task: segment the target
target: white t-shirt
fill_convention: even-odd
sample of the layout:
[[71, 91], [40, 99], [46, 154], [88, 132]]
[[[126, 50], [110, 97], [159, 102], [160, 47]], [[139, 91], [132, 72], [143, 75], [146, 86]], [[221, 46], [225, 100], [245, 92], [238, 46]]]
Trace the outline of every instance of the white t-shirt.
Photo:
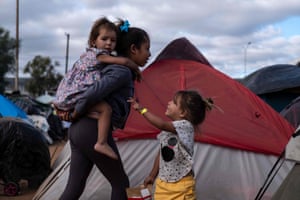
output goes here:
[[169, 132], [163, 131], [157, 136], [160, 141], [160, 160], [159, 173], [158, 175], [160, 179], [166, 182], [176, 182], [185, 176], [192, 170], [193, 164], [192, 155], [193, 157], [194, 135], [194, 130], [193, 126], [189, 121], [185, 120], [181, 120], [177, 121], [172, 122], [176, 130], [177, 134]]

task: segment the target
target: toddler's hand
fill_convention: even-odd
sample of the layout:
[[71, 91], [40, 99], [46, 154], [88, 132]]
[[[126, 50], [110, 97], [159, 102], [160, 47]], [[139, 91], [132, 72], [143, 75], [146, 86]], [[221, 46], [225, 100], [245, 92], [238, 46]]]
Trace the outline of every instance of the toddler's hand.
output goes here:
[[131, 97], [128, 99], [129, 100], [127, 101], [131, 103], [133, 108], [136, 110], [140, 110], [141, 108], [140, 104], [137, 102], [137, 100]]
[[129, 59], [126, 59], [125, 66], [129, 67], [135, 74], [136, 78], [137, 81], [140, 82], [142, 81], [142, 75], [138, 65], [136, 63]]
[[140, 70], [138, 69], [139, 70], [135, 71], [136, 76], [136, 80], [139, 82], [143, 81], [142, 80], [142, 74]]

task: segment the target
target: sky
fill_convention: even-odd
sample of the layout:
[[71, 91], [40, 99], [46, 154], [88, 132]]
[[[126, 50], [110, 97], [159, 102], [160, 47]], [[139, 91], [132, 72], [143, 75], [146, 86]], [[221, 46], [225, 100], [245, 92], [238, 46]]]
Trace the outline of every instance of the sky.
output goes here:
[[[58, 73], [64, 74], [66, 67], [67, 34], [70, 34], [68, 61], [69, 70], [87, 46], [87, 42], [90, 29], [94, 21], [99, 18], [105, 16], [114, 21], [120, 18], [128, 20], [130, 25], [142, 28], [149, 33], [151, 40], [151, 58], [146, 68], [166, 46], [175, 39], [185, 37], [199, 50], [216, 69], [233, 78], [241, 78], [261, 68], [276, 64], [296, 64], [300, 59], [300, 0], [294, 0], [189, 0], [188, 2], [180, 0], [153, 0], [149, 1], [137, 0], [53, 0], [42, 1], [38, 0], [19, 0], [19, 37], [21, 41], [19, 53], [19, 76], [29, 76], [23, 74], [23, 67], [37, 55], [49, 56], [53, 62], [58, 61], [61, 65], [55, 69]], [[0, 26], [9, 32], [11, 37], [16, 38], [16, 0], [0, 0]]]

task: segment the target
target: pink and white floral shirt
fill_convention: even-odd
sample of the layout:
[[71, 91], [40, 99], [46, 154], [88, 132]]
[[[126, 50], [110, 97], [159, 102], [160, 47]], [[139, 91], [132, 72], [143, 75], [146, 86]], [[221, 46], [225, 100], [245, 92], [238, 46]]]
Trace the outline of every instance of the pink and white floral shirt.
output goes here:
[[109, 55], [109, 53], [106, 49], [87, 48], [86, 50], [74, 64], [71, 70], [65, 75], [63, 79], [60, 83], [57, 90], [56, 98], [53, 102], [56, 107], [62, 110], [68, 111], [73, 109], [77, 101], [81, 96], [82, 93], [87, 90], [87, 88], [93, 84], [100, 79], [101, 68], [101, 64], [97, 59], [97, 55]]

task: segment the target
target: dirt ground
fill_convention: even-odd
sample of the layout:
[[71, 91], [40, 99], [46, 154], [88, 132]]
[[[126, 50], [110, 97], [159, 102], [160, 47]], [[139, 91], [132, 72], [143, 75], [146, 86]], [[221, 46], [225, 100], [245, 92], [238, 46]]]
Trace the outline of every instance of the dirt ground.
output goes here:
[[[34, 197], [36, 190], [30, 189], [27, 186], [27, 181], [25, 180], [21, 180], [19, 184], [20, 188], [20, 194], [16, 196], [8, 196], [4, 195], [3, 189], [3, 185], [0, 184], [0, 200], [32, 200], [33, 196]], [[66, 142], [67, 141], [61, 141], [57, 142], [53, 143], [55, 144], [49, 145], [49, 149], [51, 157], [51, 167], [57, 158], [59, 154], [63, 148]], [[1, 180], [0, 183], [2, 183]]]

